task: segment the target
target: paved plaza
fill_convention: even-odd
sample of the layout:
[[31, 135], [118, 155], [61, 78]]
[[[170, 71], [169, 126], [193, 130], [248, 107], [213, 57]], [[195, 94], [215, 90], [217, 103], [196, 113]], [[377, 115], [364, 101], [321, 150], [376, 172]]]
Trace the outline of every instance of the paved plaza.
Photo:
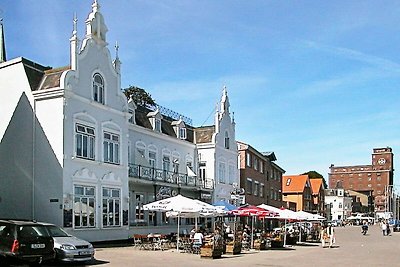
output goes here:
[[[395, 266], [400, 265], [400, 233], [392, 233], [391, 236], [383, 236], [378, 226], [371, 226], [367, 235], [363, 237], [360, 227], [352, 226], [336, 228], [337, 241], [334, 248], [321, 248], [320, 244], [313, 244], [309, 243], [302, 245], [298, 245], [282, 249], [276, 249], [264, 251], [249, 251], [239, 255], [225, 255], [220, 259], [203, 259], [198, 255], [179, 253], [173, 250], [161, 251], [145, 251], [136, 249], [132, 247], [97, 248], [96, 252], [96, 261], [92, 264], [86, 266], [105, 266], [109, 267], [134, 266], [187, 266], [191, 267], [204, 266], [272, 266], [276, 267], [285, 266], [307, 267], [314, 266]], [[70, 266], [79, 266], [77, 265], [67, 265]]]

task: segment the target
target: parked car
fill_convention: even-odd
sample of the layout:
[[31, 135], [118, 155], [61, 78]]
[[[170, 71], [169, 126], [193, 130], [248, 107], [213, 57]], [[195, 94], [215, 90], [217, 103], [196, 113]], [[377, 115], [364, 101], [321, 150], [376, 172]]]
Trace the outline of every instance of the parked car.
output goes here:
[[54, 242], [47, 229], [44, 225], [33, 221], [11, 220], [6, 220], [0, 219], [0, 266], [8, 266], [11, 264], [27, 264], [30, 266], [40, 266], [44, 261], [55, 259]]
[[43, 223], [46, 227], [51, 237], [53, 237], [54, 243], [54, 247], [56, 254], [56, 260], [66, 262], [83, 262], [93, 260], [94, 258], [95, 251], [91, 243], [71, 235], [70, 235], [61, 228], [53, 224]]

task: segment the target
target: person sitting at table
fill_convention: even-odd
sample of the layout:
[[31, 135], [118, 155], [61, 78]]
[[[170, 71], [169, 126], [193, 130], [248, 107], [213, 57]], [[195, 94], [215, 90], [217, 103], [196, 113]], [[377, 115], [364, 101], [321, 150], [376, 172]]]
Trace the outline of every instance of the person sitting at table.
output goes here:
[[199, 229], [198, 232], [197, 230], [193, 237], [193, 243], [196, 245], [201, 246], [203, 243], [204, 236], [203, 235]]

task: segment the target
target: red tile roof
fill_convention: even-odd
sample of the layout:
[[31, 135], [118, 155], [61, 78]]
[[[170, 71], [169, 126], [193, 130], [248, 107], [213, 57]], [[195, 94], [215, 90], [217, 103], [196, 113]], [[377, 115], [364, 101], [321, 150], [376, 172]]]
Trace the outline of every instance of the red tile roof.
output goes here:
[[308, 175], [290, 175], [286, 176], [282, 176], [282, 189], [283, 193], [300, 193], [304, 192], [304, 190], [307, 184], [308, 179], [309, 181]]
[[315, 179], [310, 179], [310, 182], [312, 190], [312, 194], [314, 195], [318, 195], [320, 190], [322, 186], [323, 180], [323, 178], [313, 178]]

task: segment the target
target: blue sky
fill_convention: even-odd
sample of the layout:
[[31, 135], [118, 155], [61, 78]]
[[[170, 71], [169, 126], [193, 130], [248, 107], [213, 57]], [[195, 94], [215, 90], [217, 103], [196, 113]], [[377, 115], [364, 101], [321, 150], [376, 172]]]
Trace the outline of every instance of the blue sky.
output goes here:
[[[192, 118], [195, 126], [212, 123], [213, 116], [209, 117], [221, 95], [222, 87], [226, 85], [237, 125], [236, 139], [250, 144], [260, 151], [274, 151], [278, 159], [277, 163], [289, 174], [299, 174], [313, 169], [327, 177], [330, 164], [341, 165], [370, 164], [372, 148], [391, 146], [395, 154], [395, 169], [398, 163], [397, 156], [400, 151], [400, 93], [400, 1], [344, 1], [190, 0], [104, 0], [99, 2], [109, 30], [107, 36], [111, 53], [115, 55], [113, 47], [117, 40], [120, 46], [119, 55], [122, 62], [122, 86], [135, 85], [146, 89], [158, 103]], [[84, 22], [90, 10], [91, 0], [1, 0], [0, 15], [4, 19], [8, 59], [22, 56], [42, 64], [56, 67], [69, 65], [69, 39], [71, 35], [73, 13], [78, 13], [78, 34], [81, 40], [85, 29]]]

